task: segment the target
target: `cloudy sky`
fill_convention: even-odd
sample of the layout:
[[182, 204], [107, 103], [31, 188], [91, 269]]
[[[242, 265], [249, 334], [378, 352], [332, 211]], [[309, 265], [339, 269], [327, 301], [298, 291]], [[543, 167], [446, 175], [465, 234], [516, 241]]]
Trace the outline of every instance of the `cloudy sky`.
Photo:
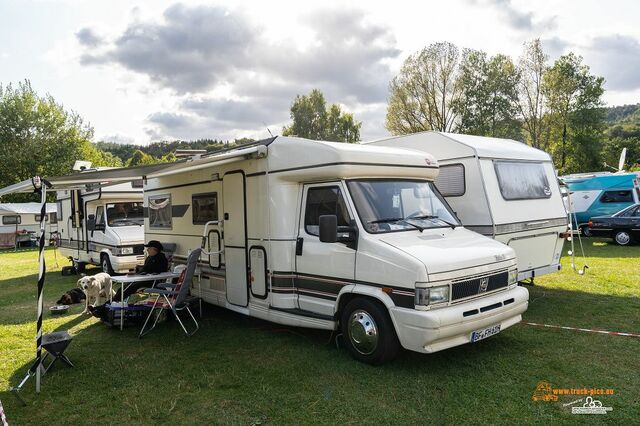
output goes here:
[[544, 1], [494, 0], [346, 2], [342, 1], [234, 1], [222, 2], [141, 0], [137, 1], [1, 0], [0, 9], [0, 84], [30, 79], [36, 91], [50, 93], [67, 108], [77, 111], [96, 128], [96, 140], [143, 143], [163, 139], [268, 137], [267, 127], [276, 135], [289, 120], [289, 108], [294, 96], [317, 88], [323, 91], [329, 102], [339, 102], [363, 122], [362, 139], [385, 136], [384, 120], [389, 82], [408, 55], [435, 41], [449, 41], [461, 46], [519, 57], [523, 42], [540, 37], [552, 58], [570, 50], [582, 55], [594, 73], [606, 78], [605, 101], [610, 105], [640, 102], [640, 1]]

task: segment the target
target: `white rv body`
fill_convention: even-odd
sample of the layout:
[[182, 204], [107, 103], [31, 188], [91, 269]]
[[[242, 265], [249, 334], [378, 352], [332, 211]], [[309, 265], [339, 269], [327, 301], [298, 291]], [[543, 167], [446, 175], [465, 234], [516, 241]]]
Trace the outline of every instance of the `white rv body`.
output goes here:
[[[0, 234], [12, 234], [23, 231], [33, 234], [34, 238], [39, 238], [40, 234], [40, 220], [41, 204], [36, 202], [31, 202], [27, 203], [0, 203]], [[56, 204], [52, 203], [47, 203], [46, 210], [47, 212], [45, 228], [45, 240], [48, 242], [51, 238], [51, 234], [57, 232], [57, 217]]]
[[[466, 228], [495, 239], [510, 246], [516, 251], [518, 260], [518, 280], [531, 279], [560, 269], [560, 259], [568, 224], [567, 214], [551, 157], [545, 152], [513, 140], [438, 132], [423, 132], [366, 143], [370, 146], [385, 146], [412, 149], [433, 154], [440, 166], [440, 174], [435, 183]], [[528, 189], [524, 184], [530, 185], [533, 178], [540, 178], [542, 193], [535, 188]], [[499, 169], [505, 172], [502, 182], [498, 175]], [[515, 182], [520, 178], [520, 183], [509, 187], [509, 181]]]
[[[100, 266], [107, 273], [125, 273], [144, 263], [144, 232], [142, 208], [143, 195], [142, 186], [128, 182], [104, 187], [97, 186], [81, 189], [57, 190], [57, 200], [59, 216], [59, 250], [62, 255], [72, 261], [77, 270], [81, 270], [88, 264]], [[92, 219], [101, 226], [92, 230]], [[129, 211], [119, 212], [116, 216], [116, 210], [125, 208]], [[136, 220], [136, 208], [139, 213]], [[127, 214], [133, 216], [127, 218]]]
[[[200, 289], [195, 285], [191, 293], [200, 294], [205, 301], [247, 315], [282, 324], [332, 330], [338, 328], [342, 312], [349, 302], [359, 298], [374, 301], [385, 309], [401, 345], [410, 350], [429, 353], [470, 342], [474, 330], [497, 326], [504, 329], [519, 322], [528, 305], [528, 291], [517, 285], [516, 257], [512, 248], [459, 226], [454, 229], [442, 223], [421, 231], [410, 226], [395, 224], [373, 226], [370, 222], [365, 223], [354, 197], [354, 186], [371, 189], [376, 184], [404, 182], [430, 188], [438, 173], [437, 163], [430, 154], [402, 149], [313, 141], [297, 138], [278, 137], [226, 152], [212, 154], [144, 175], [145, 239], [176, 244], [173, 261], [184, 261], [190, 250], [202, 246], [213, 255], [203, 256], [199, 265]], [[314, 223], [320, 220], [320, 210], [335, 205], [341, 217], [348, 215], [351, 231], [341, 235], [355, 235], [351, 242], [320, 242]], [[436, 293], [435, 286], [447, 287], [449, 294], [447, 300], [436, 304], [416, 304], [416, 294]], [[391, 210], [398, 210], [412, 199], [411, 192], [393, 195]], [[337, 194], [335, 203], [318, 201], [319, 194]], [[464, 285], [478, 288], [467, 295]], [[413, 197], [423, 197], [421, 191], [413, 189]], [[379, 227], [388, 231], [377, 233], [368, 231]], [[403, 207], [409, 215], [412, 206]]]

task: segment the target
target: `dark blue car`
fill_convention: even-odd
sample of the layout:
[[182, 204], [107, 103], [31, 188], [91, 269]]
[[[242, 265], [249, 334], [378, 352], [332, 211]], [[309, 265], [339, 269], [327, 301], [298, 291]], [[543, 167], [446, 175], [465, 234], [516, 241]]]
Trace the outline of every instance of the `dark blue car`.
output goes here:
[[635, 204], [612, 215], [592, 217], [588, 222], [589, 230], [593, 236], [611, 237], [618, 245], [628, 245], [635, 241], [640, 241], [640, 204]]

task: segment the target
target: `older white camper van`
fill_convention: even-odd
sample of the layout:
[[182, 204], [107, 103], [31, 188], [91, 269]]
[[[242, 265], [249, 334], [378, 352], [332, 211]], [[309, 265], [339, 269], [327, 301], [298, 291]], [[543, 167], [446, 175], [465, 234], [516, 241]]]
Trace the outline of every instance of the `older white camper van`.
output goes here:
[[568, 219], [551, 157], [547, 153], [514, 140], [437, 132], [424, 132], [371, 142], [366, 145], [408, 148], [433, 154], [440, 166], [440, 172], [436, 180], [436, 185], [466, 228], [496, 239], [512, 247], [516, 252], [518, 260], [518, 280], [531, 279], [560, 269], [560, 258], [568, 225]]
[[[40, 232], [40, 223], [41, 203], [29, 202], [27, 203], [0, 203], [0, 247], [5, 246], [15, 246], [21, 244], [29, 244], [39, 238]], [[47, 203], [46, 208], [47, 215], [45, 217], [45, 240], [48, 242], [57, 231], [57, 218], [56, 205], [53, 203]]]
[[62, 255], [70, 259], [78, 271], [82, 271], [87, 264], [98, 265], [107, 273], [125, 273], [144, 263], [144, 254], [143, 197], [142, 182], [128, 182], [104, 187], [90, 185], [82, 189], [68, 189], [56, 191], [59, 218], [59, 249]]

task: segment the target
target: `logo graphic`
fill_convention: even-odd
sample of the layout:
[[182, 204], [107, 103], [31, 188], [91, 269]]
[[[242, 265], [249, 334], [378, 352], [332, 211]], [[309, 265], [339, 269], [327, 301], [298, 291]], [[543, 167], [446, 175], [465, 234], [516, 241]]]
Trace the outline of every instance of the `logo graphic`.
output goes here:
[[537, 385], [532, 397], [532, 401], [558, 401], [558, 396], [553, 394], [551, 386], [548, 382], [544, 381], [540, 381]]
[[611, 407], [603, 407], [601, 402], [598, 400], [594, 400], [591, 396], [587, 396], [585, 402], [582, 407], [572, 407], [572, 414], [607, 414], [608, 411], [612, 411], [614, 409]]
[[489, 278], [490, 277], [484, 277], [480, 279], [480, 287], [479, 292], [482, 293], [486, 292], [487, 288], [488, 288]]

